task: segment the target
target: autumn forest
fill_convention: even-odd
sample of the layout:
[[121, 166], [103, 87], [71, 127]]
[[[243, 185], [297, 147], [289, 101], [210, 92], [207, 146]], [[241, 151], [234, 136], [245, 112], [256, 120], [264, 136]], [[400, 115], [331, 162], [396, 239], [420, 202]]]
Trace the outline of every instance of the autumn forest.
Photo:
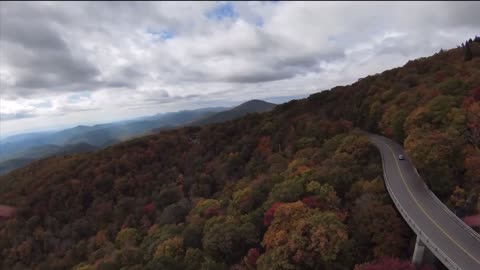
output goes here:
[[439, 52], [432, 56], [410, 61], [403, 66], [361, 79], [352, 85], [340, 86], [280, 105], [270, 112], [250, 114], [239, 119], [197, 127], [178, 128], [131, 140], [90, 153], [53, 157], [40, 160], [0, 177], [0, 203], [17, 207], [16, 215], [0, 223], [0, 269], [26, 269], [47, 270], [66, 269], [81, 270], [230, 269], [234, 270], [353, 269], [357, 270], [416, 269], [409, 260], [415, 239], [414, 234], [397, 211], [385, 189], [379, 152], [361, 131], [365, 130], [392, 138], [402, 144], [432, 191], [454, 211], [465, 214], [478, 213], [477, 198], [480, 192], [480, 44], [477, 39], [454, 49]]

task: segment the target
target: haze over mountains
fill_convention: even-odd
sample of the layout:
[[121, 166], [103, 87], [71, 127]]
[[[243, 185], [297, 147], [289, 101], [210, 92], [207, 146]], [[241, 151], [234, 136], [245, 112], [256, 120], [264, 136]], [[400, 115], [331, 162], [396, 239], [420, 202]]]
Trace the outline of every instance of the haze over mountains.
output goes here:
[[0, 176], [14, 169], [25, 165], [35, 160], [49, 156], [88, 152], [92, 151], [138, 136], [167, 129], [188, 125], [200, 125], [231, 120], [251, 113], [268, 111], [275, 107], [275, 104], [259, 100], [251, 100], [233, 108], [223, 107], [213, 107], [158, 114], [125, 121], [89, 126], [81, 125], [73, 128], [52, 132], [44, 132], [20, 134], [8, 137], [0, 141]]
[[251, 100], [233, 108], [232, 109], [217, 113], [192, 122], [190, 125], [200, 125], [216, 123], [232, 120], [250, 113], [260, 113], [269, 111], [273, 109], [276, 105], [276, 104], [271, 103], [260, 100]]

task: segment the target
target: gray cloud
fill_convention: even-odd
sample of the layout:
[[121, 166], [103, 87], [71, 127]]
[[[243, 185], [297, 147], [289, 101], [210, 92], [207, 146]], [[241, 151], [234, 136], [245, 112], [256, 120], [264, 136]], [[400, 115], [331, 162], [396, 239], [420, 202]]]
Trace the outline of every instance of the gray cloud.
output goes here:
[[232, 74], [222, 79], [226, 82], [243, 83], [257, 83], [275, 81], [290, 78], [296, 74], [286, 71], [276, 71], [272, 70], [270, 71], [266, 71], [257, 73], [237, 74]]
[[61, 116], [69, 114], [75, 112], [81, 112], [98, 111], [101, 109], [99, 108], [93, 108], [95, 107], [89, 108], [85, 107], [85, 108], [78, 106], [67, 105], [60, 107], [56, 112], [51, 114], [51, 116]]
[[3, 121], [20, 120], [18, 119], [30, 118], [36, 116], [33, 114], [31, 114], [27, 112], [17, 112], [15, 113], [0, 113], [0, 120]]
[[[162, 104], [161, 109], [181, 109], [198, 104], [206, 104], [208, 100], [243, 100], [247, 97], [262, 98], [277, 96], [300, 96], [340, 84], [351, 83], [361, 77], [403, 64], [410, 59], [435, 53], [441, 48], [446, 49], [454, 47], [478, 32], [480, 21], [477, 15], [480, 6], [479, 2], [374, 2], [307, 3], [301, 2], [232, 2], [236, 16], [227, 20], [211, 20], [205, 15], [216, 7], [217, 2], [174, 3], [166, 2], [5, 2], [0, 9], [0, 99], [12, 101], [1, 108], [2, 120], [24, 118], [40, 115], [67, 114], [84, 110], [103, 109], [105, 114], [115, 115], [124, 108], [137, 108], [139, 113], [155, 112], [155, 105]], [[88, 92], [89, 96], [74, 104], [67, 97], [77, 92]], [[162, 39], [151, 35], [151, 31], [159, 33], [166, 31], [174, 34], [172, 38]], [[54, 107], [48, 109], [34, 105], [52, 101]]]
[[80, 83], [92, 83], [99, 73], [96, 67], [92, 64], [79, 57], [75, 57], [70, 49], [60, 35], [55, 30], [48, 21], [41, 22], [37, 22], [33, 20], [26, 20], [22, 17], [13, 16], [16, 12], [9, 14], [10, 8], [6, 12], [2, 12], [2, 20], [0, 25], [1, 39], [1, 53], [3, 56], [2, 65], [6, 65], [15, 75], [15, 82], [11, 88], [3, 89], [7, 95], [14, 95], [16, 94], [26, 96], [47, 89], [50, 91], [59, 87], [65, 87], [69, 90], [75, 90], [71, 86]]

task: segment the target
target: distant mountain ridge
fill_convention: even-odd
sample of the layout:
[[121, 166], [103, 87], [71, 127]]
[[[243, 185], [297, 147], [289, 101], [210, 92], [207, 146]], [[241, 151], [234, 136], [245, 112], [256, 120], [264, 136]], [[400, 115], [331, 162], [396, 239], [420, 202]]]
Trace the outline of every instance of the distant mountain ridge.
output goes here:
[[28, 164], [35, 160], [55, 155], [62, 155], [87, 152], [92, 151], [139, 136], [183, 126], [195, 126], [232, 120], [250, 113], [266, 112], [272, 109], [277, 105], [260, 100], [251, 100], [232, 108], [226, 107], [210, 107], [192, 110], [184, 110], [176, 112], [161, 113], [129, 120], [90, 126], [82, 125], [58, 131], [18, 134], [0, 140], [0, 175], [7, 173], [12, 170]]
[[260, 113], [269, 111], [275, 108], [276, 104], [271, 103], [261, 100], [250, 100], [239, 105], [229, 110], [221, 112], [215, 114], [193, 122], [188, 125], [192, 126], [196, 126], [208, 124], [217, 123], [228, 121], [237, 118], [241, 117], [250, 113]]
[[208, 116], [229, 108], [217, 107], [212, 108], [204, 108], [196, 110], [185, 110], [177, 112], [173, 112], [138, 118], [131, 120], [89, 126], [81, 125], [71, 128], [53, 132], [43, 132], [20, 134], [11, 136], [0, 140], [0, 161], [14, 158], [16, 154], [24, 151], [28, 151], [33, 147], [38, 147], [44, 145], [54, 145], [61, 146], [69, 144], [86, 143], [98, 147], [103, 147], [136, 136], [141, 135], [155, 128], [162, 127], [173, 127]]
[[28, 164], [38, 159], [56, 155], [63, 155], [93, 151], [137, 136], [148, 134], [151, 130], [156, 129], [162, 130], [172, 128], [183, 125], [189, 122], [213, 115], [221, 111], [229, 109], [226, 107], [209, 107], [195, 110], [184, 110], [176, 112], [171, 112], [142, 117], [130, 120], [95, 125], [91, 126], [81, 125], [71, 128], [58, 131], [38, 132], [21, 134], [10, 136], [0, 140], [0, 175], [5, 174], [15, 169]]

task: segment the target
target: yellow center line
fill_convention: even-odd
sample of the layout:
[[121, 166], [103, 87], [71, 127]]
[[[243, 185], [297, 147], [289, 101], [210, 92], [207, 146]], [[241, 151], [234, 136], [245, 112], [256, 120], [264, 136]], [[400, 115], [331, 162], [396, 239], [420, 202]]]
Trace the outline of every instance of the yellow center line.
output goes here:
[[375, 140], [382, 143], [389, 148], [394, 158], [397, 167], [400, 173], [401, 178], [408, 191], [410, 195], [421, 210], [432, 222], [441, 232], [455, 244], [462, 250], [470, 257], [475, 261], [480, 264], [480, 261], [477, 259], [471, 254], [466, 250], [457, 242], [430, 216], [420, 204], [415, 197], [412, 192], [409, 186], [404, 178], [402, 171], [396, 158], [395, 153], [391, 147], [383, 141], [373, 138]]

